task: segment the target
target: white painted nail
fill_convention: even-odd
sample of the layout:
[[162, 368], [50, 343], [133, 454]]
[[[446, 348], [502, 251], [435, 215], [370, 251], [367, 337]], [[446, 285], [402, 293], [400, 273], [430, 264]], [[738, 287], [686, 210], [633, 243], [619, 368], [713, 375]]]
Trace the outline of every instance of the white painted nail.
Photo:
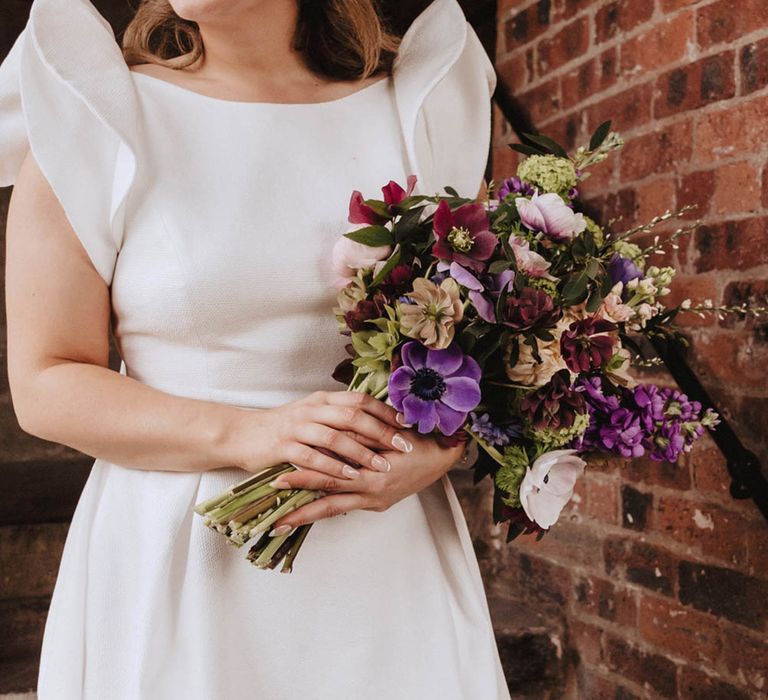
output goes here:
[[392, 443], [395, 448], [404, 452], [411, 452], [413, 448], [412, 444], [400, 435], [400, 434], [396, 434], [392, 439]]
[[344, 465], [342, 471], [344, 475], [353, 479], [359, 477], [359, 473], [357, 469], [349, 465]]
[[372, 466], [380, 471], [387, 472], [391, 470], [391, 466], [389, 462], [385, 458], [380, 455], [375, 455], [372, 459]]
[[286, 535], [292, 533], [295, 528], [292, 525], [284, 524], [273, 529], [269, 532], [269, 536], [272, 537]]

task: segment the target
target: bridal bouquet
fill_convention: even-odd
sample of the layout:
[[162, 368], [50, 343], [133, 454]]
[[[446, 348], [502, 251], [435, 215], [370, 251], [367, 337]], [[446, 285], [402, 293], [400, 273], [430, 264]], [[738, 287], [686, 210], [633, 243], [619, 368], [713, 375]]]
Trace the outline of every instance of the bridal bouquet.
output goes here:
[[[349, 205], [349, 222], [357, 226], [336, 242], [333, 258], [339, 292], [335, 312], [341, 334], [349, 335], [348, 354], [332, 374], [352, 391], [366, 392], [393, 405], [418, 432], [441, 434], [444, 440], [476, 443], [475, 482], [488, 475], [494, 484], [494, 522], [508, 522], [507, 541], [524, 532], [542, 536], [556, 522], [592, 452], [675, 462], [707, 428], [715, 427], [718, 416], [675, 389], [637, 382], [629, 372], [631, 364], [645, 362], [643, 337], [679, 338], [671, 323], [680, 311], [713, 312], [711, 302], [695, 307], [689, 300], [670, 308], [662, 303], [674, 278], [674, 268], [650, 265], [649, 258], [694, 228], [695, 224], [641, 246], [654, 227], [685, 212], [666, 213], [646, 225], [618, 233], [577, 211], [578, 188], [590, 169], [623, 143], [606, 122], [572, 157], [547, 137], [531, 136], [513, 147], [527, 154], [514, 177], [490, 184], [485, 199], [467, 199], [448, 186], [445, 195], [414, 195], [415, 177], [409, 177], [405, 188], [392, 181], [382, 189], [384, 199], [366, 199], [355, 190]], [[256, 565], [288, 572], [311, 524], [285, 536], [270, 537], [267, 532], [279, 517], [320, 495], [307, 489], [279, 490], [268, 485], [277, 475], [296, 468], [287, 463], [262, 471], [194, 509], [237, 547], [260, 535], [247, 556]]]

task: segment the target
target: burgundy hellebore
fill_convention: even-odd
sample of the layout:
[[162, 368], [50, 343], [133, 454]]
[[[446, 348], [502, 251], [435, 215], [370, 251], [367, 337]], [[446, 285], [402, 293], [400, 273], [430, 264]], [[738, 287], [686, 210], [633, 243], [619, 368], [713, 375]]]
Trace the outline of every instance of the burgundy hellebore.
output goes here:
[[[381, 225], [390, 219], [376, 212], [373, 208], [366, 204], [360, 191], [354, 190], [350, 198], [348, 222], [358, 224]], [[399, 184], [392, 180], [382, 188], [385, 203], [390, 211], [392, 206], [398, 204], [412, 193], [416, 183], [416, 175], [409, 175], [407, 179], [407, 189], [403, 189]]]
[[485, 263], [491, 256], [498, 243], [498, 239], [489, 229], [489, 220], [483, 205], [479, 203], [471, 203], [463, 205], [452, 211], [446, 200], [441, 200], [434, 215], [433, 222], [435, 241], [432, 251], [435, 257], [445, 262], [454, 262], [480, 273], [485, 267]]
[[524, 331], [536, 328], [546, 328], [554, 326], [562, 315], [559, 307], [555, 307], [552, 297], [539, 289], [532, 287], [524, 287], [518, 295], [510, 294], [506, 299], [506, 307], [504, 311], [504, 317], [501, 322], [518, 331]]
[[429, 433], [437, 426], [443, 435], [450, 436], [463, 425], [469, 412], [479, 404], [481, 397], [479, 383], [482, 372], [474, 358], [464, 354], [455, 341], [446, 348], [438, 350], [428, 349], [417, 341], [408, 341], [401, 347], [401, 365], [390, 375], [388, 382], [388, 393], [393, 406], [404, 415], [405, 422], [415, 425], [421, 434]]

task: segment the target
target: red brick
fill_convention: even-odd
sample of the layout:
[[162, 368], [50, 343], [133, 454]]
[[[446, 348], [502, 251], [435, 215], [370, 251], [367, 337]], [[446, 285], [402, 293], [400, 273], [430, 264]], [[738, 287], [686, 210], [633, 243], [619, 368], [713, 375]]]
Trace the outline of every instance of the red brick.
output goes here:
[[768, 227], [768, 218], [750, 218], [699, 227], [694, 236], [696, 258], [694, 262], [696, 270], [700, 272], [717, 269], [730, 269], [745, 270], [768, 262], [768, 248], [765, 244]]
[[593, 58], [577, 66], [561, 77], [561, 84], [562, 106], [565, 111], [574, 105], [590, 97], [596, 90], [597, 76], [596, 59]]
[[723, 637], [724, 646], [723, 653], [723, 659], [729, 674], [754, 690], [760, 692], [765, 692], [768, 687], [768, 639], [763, 635], [754, 634], [735, 626], [725, 626]]
[[[669, 295], [664, 297], [664, 306], [671, 307], [681, 304], [686, 298], [692, 300], [693, 304], [703, 303], [705, 299], [716, 300], [718, 296], [717, 273], [713, 272], [692, 275], [677, 273]], [[712, 314], [706, 314], [703, 318], [692, 312], [681, 311], [675, 319], [677, 325], [685, 328], [713, 326], [714, 320]], [[688, 474], [688, 460], [683, 460], [677, 468], [678, 473], [682, 473], [681, 465], [685, 465], [684, 472]], [[698, 444], [694, 450], [696, 454], [699, 448]], [[687, 477], [688, 486], [691, 480]]]
[[749, 528], [749, 523], [740, 516], [719, 506], [698, 501], [670, 496], [661, 496], [657, 500], [651, 521], [651, 527], [677, 541], [696, 548], [704, 554], [736, 567], [744, 568], [747, 561], [747, 552], [744, 534]]
[[605, 538], [603, 549], [607, 574], [614, 576], [622, 576], [625, 580], [668, 595], [673, 593], [676, 576], [676, 556], [670, 552], [649, 543], [620, 536], [611, 535]]
[[716, 170], [706, 170], [704, 171], [695, 171], [681, 176], [678, 183], [677, 194], [677, 206], [681, 208], [689, 205], [697, 207], [689, 213], [688, 218], [705, 218], [709, 213], [712, 200], [712, 193], [715, 187]]
[[651, 105], [653, 88], [651, 81], [634, 86], [622, 92], [605, 99], [588, 109], [588, 129], [591, 134], [600, 124], [608, 119], [613, 121], [613, 128], [620, 132], [626, 132], [649, 121], [651, 117]]
[[655, 179], [636, 187], [636, 199], [637, 209], [635, 217], [639, 223], [647, 222], [666, 211], [675, 211], [676, 185], [673, 177]]
[[530, 80], [530, 76], [528, 71], [525, 54], [521, 53], [515, 53], [501, 61], [497, 62], [496, 67], [499, 76], [504, 82], [512, 95], [518, 94], [525, 89]]
[[664, 461], [659, 462], [646, 457], [642, 457], [628, 461], [623, 474], [628, 480], [646, 485], [659, 485], [667, 488], [684, 489], [690, 488], [690, 471], [685, 461], [681, 459], [678, 463], [671, 463]]
[[674, 662], [663, 656], [606, 632], [605, 645], [609, 668], [627, 678], [665, 698], [674, 698], [676, 694], [676, 678], [677, 668]]
[[638, 700], [638, 696], [633, 693], [613, 678], [607, 678], [600, 669], [594, 669], [581, 663], [577, 669], [578, 698], [587, 698], [591, 700]]
[[716, 615], [761, 632], [768, 621], [768, 582], [725, 567], [682, 560], [678, 564], [679, 601], [685, 605], [691, 605], [698, 610]]
[[495, 146], [492, 152], [493, 166], [493, 178], [498, 183], [506, 177], [513, 176], [517, 169], [518, 159], [513, 150], [504, 144], [503, 146]]
[[730, 107], [704, 114], [697, 120], [694, 137], [696, 145], [696, 160], [708, 169], [715, 162], [724, 157], [728, 157], [742, 153], [754, 154], [756, 144], [763, 144], [766, 139], [766, 125], [768, 121], [768, 96], [762, 96], [746, 102], [740, 102]]
[[720, 0], [697, 10], [698, 43], [703, 48], [707, 48], [715, 44], [731, 42], [752, 31], [757, 27], [762, 27], [768, 24], [768, 4], [761, 0], [740, 0], [737, 10], [732, 0]]
[[649, 514], [651, 510], [653, 501], [653, 494], [640, 491], [627, 484], [622, 484], [621, 489], [622, 513], [622, 524], [625, 528], [642, 532], [646, 529]]
[[583, 17], [561, 28], [554, 36], [541, 40], [538, 45], [538, 51], [537, 72], [539, 76], [546, 76], [551, 72], [577, 58], [584, 55], [589, 46], [589, 29], [587, 17]]
[[560, 611], [568, 604], [572, 594], [573, 587], [570, 567], [554, 563], [526, 553], [521, 553], [519, 558], [518, 575], [519, 582], [532, 604], [538, 604], [544, 611], [548, 608]]
[[692, 127], [690, 120], [685, 120], [635, 138], [626, 143], [621, 153], [621, 177], [626, 182], [643, 178], [651, 174], [674, 171], [690, 160], [692, 149], [691, 137]]
[[702, 2], [702, 0], [661, 0], [661, 7], [664, 12], [672, 12], [681, 8], [696, 4]]
[[618, 490], [617, 483], [611, 479], [599, 479], [588, 473], [584, 479], [587, 489], [587, 506], [586, 513], [591, 518], [609, 524], [618, 524]]
[[637, 0], [616, 0], [600, 6], [595, 16], [596, 43], [604, 42], [622, 32], [626, 33], [650, 19], [653, 14], [654, 8], [653, 2], [637, 2]]
[[602, 542], [600, 536], [585, 524], [580, 524], [571, 520], [565, 513], [560, 519], [539, 542], [533, 537], [520, 537], [515, 541], [518, 549], [533, 556], [546, 558], [567, 565], [577, 564], [592, 569], [599, 568], [602, 558], [601, 546]]
[[735, 53], [731, 50], [715, 56], [710, 56], [674, 69], [659, 76], [656, 82], [658, 97], [654, 105], [654, 115], [657, 119], [677, 113], [697, 109], [707, 104], [733, 97], [735, 93], [735, 82], [734, 71]]
[[588, 8], [593, 4], [593, 0], [557, 0], [557, 6], [554, 11], [554, 15], [553, 19], [556, 21], [566, 20], [571, 18], [583, 10]]
[[57, 570], [68, 528], [67, 523], [0, 527], [0, 600], [16, 598], [50, 596], [56, 579]]
[[768, 208], [768, 162], [764, 168], [762, 172], [762, 204], [764, 208]]
[[506, 51], [512, 51], [527, 43], [547, 30], [550, 22], [550, 10], [549, 3], [543, 2], [538, 2], [514, 13], [503, 23]]
[[717, 660], [722, 644], [716, 618], [706, 614], [681, 606], [674, 601], [664, 598], [642, 595], [640, 599], [638, 629], [643, 640], [654, 646], [695, 662], [713, 663]]
[[603, 660], [602, 642], [603, 630], [599, 627], [574, 618], [569, 618], [567, 631], [569, 646], [575, 649], [581, 661], [595, 665], [599, 663]]
[[[768, 280], [764, 279], [746, 279], [730, 282], [725, 287], [721, 301], [723, 306], [733, 307], [739, 307], [744, 304], [755, 310], [759, 307], [768, 308]], [[751, 314], [734, 313], [725, 315], [727, 316], [718, 322], [721, 327], [755, 332], [755, 341], [762, 341], [768, 340], [768, 330], [765, 326], [768, 321], [764, 313], [759, 318]]]
[[539, 125], [557, 114], [560, 109], [559, 81], [556, 77], [544, 83], [519, 95], [516, 100], [531, 123]]
[[668, 18], [655, 24], [649, 29], [621, 44], [620, 70], [624, 76], [648, 74], [648, 72], [679, 61], [684, 58], [687, 46], [694, 33], [693, 12], [689, 12]]
[[759, 90], [768, 85], [768, 37], [741, 47], [739, 58], [741, 77], [740, 88], [743, 95]]
[[715, 213], [719, 215], [753, 212], [760, 208], [761, 202], [760, 174], [756, 166], [749, 162], [744, 161], [721, 165], [717, 171], [714, 201]]
[[684, 666], [681, 670], [679, 696], [679, 700], [726, 700], [749, 700], [750, 695], [742, 689], [738, 688], [723, 680], [697, 669]]
[[633, 590], [615, 584], [611, 581], [600, 577], [590, 575], [581, 577], [577, 580], [574, 595], [574, 605], [582, 612], [597, 616], [623, 626], [634, 628], [637, 624], [637, 595]]

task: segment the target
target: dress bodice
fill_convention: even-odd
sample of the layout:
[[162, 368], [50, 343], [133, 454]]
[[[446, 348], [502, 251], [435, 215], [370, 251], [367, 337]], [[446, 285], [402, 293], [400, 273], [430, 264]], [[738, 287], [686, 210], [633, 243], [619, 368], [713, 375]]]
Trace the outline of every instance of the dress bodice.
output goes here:
[[404, 183], [409, 170], [390, 78], [382, 79], [342, 98], [313, 104], [239, 102], [209, 97], [141, 73], [133, 72], [144, 125], [143, 156], [126, 211], [124, 235], [112, 282], [115, 334], [128, 375], [155, 387], [178, 394], [250, 406], [267, 406], [295, 399], [313, 390], [344, 388], [329, 375], [345, 354], [343, 345], [350, 340], [339, 334], [332, 310], [336, 298], [329, 256], [334, 241], [352, 227], [347, 221], [349, 196], [354, 188], [373, 196], [390, 178]]

